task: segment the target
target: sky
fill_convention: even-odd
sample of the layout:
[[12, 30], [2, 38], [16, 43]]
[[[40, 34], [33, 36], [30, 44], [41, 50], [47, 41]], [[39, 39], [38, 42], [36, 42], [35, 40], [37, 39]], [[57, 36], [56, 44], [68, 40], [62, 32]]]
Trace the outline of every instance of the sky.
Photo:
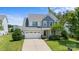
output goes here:
[[[46, 7], [0, 7], [0, 15], [6, 15], [8, 20], [8, 24], [17, 25], [18, 25], [22, 26], [23, 24], [23, 22], [24, 18], [28, 16], [28, 14], [47, 14], [48, 12], [48, 8]], [[51, 10], [55, 11], [56, 13], [60, 12], [64, 12], [68, 10], [74, 10], [74, 7], [65, 7], [67, 8], [63, 7], [53, 7], [55, 8], [51, 7]]]

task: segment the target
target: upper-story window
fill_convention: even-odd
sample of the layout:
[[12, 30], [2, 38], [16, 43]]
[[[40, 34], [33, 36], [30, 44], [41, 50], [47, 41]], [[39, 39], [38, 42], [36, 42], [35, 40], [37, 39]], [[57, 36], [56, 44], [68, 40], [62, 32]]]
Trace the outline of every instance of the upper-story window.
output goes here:
[[47, 27], [47, 21], [43, 21], [43, 26], [46, 27]]
[[53, 22], [51, 21], [49, 21], [49, 26], [52, 26]]
[[36, 21], [35, 21], [31, 24], [34, 26], [38, 26], [38, 22]]

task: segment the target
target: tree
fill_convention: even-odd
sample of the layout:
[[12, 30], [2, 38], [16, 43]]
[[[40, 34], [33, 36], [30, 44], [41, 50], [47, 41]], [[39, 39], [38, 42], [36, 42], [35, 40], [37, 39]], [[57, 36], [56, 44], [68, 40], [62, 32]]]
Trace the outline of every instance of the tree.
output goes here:
[[10, 25], [9, 23], [8, 28], [13, 28], [13, 25]]
[[56, 35], [58, 32], [59, 30], [59, 32], [62, 31], [63, 28], [61, 24], [60, 23], [56, 23], [52, 25], [51, 30], [54, 35]]
[[58, 13], [56, 13], [56, 17], [60, 20], [63, 18], [63, 14], [60, 12]]
[[65, 14], [65, 18], [63, 18], [67, 20], [65, 21], [68, 22], [68, 27], [71, 33], [74, 32], [75, 28], [76, 30], [75, 25], [76, 19], [75, 12], [74, 11], [70, 11]]
[[13, 25], [9, 24], [8, 26], [9, 32], [13, 32]]
[[49, 8], [48, 6], [48, 12], [56, 16], [56, 14], [53, 9], [51, 10], [50, 6]]
[[68, 21], [68, 26], [69, 30], [71, 33], [73, 35], [79, 39], [79, 8], [75, 8], [75, 10], [74, 11], [70, 11], [63, 15], [65, 16], [64, 20], [65, 18], [67, 23]]
[[78, 41], [79, 39], [79, 7], [78, 7], [76, 8], [75, 9], [75, 36], [76, 34]]

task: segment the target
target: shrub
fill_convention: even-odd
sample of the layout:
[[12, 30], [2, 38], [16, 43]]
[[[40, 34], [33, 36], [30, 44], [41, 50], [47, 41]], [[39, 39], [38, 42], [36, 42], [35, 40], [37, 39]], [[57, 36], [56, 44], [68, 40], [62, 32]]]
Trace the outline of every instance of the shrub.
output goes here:
[[43, 39], [46, 39], [46, 36], [41, 35], [42, 40]]
[[75, 32], [75, 37], [78, 41], [79, 39], [79, 30], [78, 28]]
[[70, 34], [67, 35], [71, 38], [75, 38], [74, 35]]
[[58, 35], [50, 35], [49, 38], [49, 40], [60, 40], [60, 36]]
[[76, 40], [79, 40], [79, 36], [76, 36]]
[[49, 40], [53, 40], [53, 36], [51, 34], [48, 38]]
[[24, 38], [22, 34], [20, 29], [15, 29], [15, 30], [12, 34], [13, 41], [17, 41], [23, 39]]
[[61, 32], [61, 36], [65, 39], [68, 39], [67, 32], [65, 30]]

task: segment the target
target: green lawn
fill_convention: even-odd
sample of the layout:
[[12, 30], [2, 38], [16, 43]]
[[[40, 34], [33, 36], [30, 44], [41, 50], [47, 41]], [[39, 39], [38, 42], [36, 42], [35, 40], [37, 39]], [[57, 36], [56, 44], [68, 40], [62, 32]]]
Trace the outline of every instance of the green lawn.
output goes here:
[[16, 41], [12, 41], [12, 38], [11, 34], [7, 34], [9, 35], [0, 36], [0, 51], [20, 51], [22, 49], [23, 41], [25, 40]]
[[50, 48], [54, 51], [67, 51], [67, 47], [71, 47], [73, 51], [78, 51], [79, 49], [79, 41], [77, 41], [73, 39], [69, 39], [69, 40], [62, 41], [58, 40], [52, 41], [46, 41], [46, 42]]

